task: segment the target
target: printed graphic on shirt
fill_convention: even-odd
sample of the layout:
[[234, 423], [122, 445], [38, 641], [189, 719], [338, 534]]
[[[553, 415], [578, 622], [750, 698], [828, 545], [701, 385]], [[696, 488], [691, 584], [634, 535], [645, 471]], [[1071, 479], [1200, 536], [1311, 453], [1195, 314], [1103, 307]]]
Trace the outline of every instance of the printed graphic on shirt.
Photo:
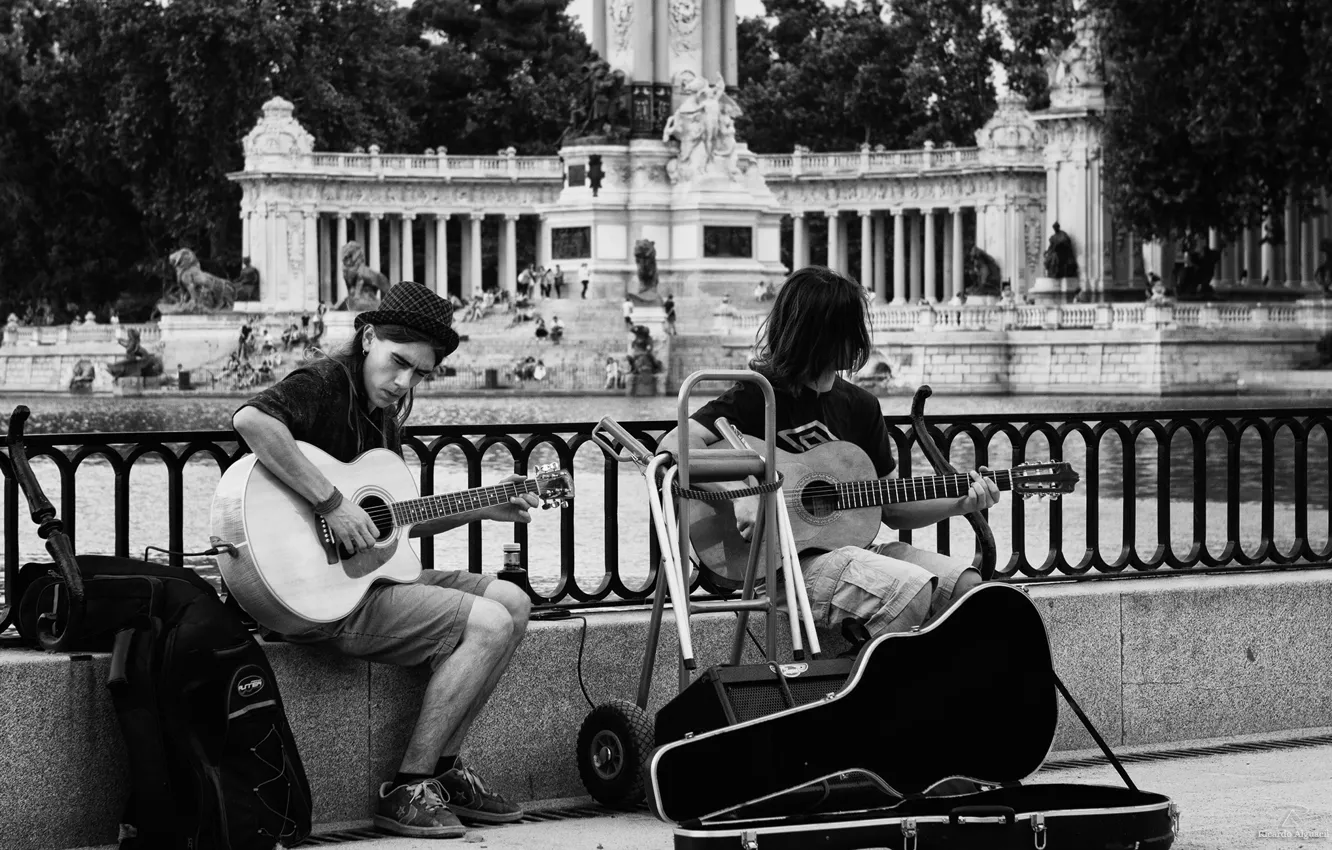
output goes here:
[[790, 451], [803, 452], [822, 444], [835, 441], [839, 439], [820, 420], [815, 420], [797, 427], [782, 430], [778, 432], [779, 442], [785, 442]]

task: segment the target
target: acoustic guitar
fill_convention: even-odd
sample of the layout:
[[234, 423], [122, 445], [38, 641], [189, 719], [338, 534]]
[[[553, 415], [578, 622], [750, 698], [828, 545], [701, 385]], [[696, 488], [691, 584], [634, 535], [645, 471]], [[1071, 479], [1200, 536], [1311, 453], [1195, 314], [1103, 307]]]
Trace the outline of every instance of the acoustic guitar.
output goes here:
[[[966, 494], [972, 483], [966, 474], [890, 479], [876, 479], [874, 465], [862, 448], [848, 441], [831, 441], [798, 454], [777, 449], [777, 467], [784, 477], [783, 491], [797, 550], [834, 549], [844, 546], [867, 546], [879, 534], [883, 505], [941, 498], [959, 498]], [[747, 565], [750, 543], [737, 531], [733, 500], [713, 501], [691, 500], [689, 522], [691, 540], [698, 563], [716, 576], [722, 584], [740, 586]], [[995, 481], [1000, 490], [1022, 495], [1056, 495], [1073, 492], [1079, 476], [1067, 462], [1044, 461], [1023, 463], [1011, 469], [982, 473]], [[743, 439], [751, 446], [762, 445], [763, 439], [745, 435]]]
[[410, 583], [420, 575], [419, 540], [408, 535], [416, 524], [507, 503], [515, 494], [536, 493], [544, 507], [566, 504], [573, 496], [572, 478], [554, 464], [538, 467], [536, 478], [420, 498], [414, 475], [400, 456], [386, 449], [372, 449], [345, 464], [317, 447], [298, 441], [300, 451], [349, 499], [367, 512], [377, 528], [376, 543], [369, 549], [352, 554], [337, 543], [323, 518], [315, 514], [310, 504], [249, 454], [230, 466], [220, 480], [211, 507], [211, 526], [214, 544], [231, 543], [236, 553], [217, 555], [219, 569], [229, 591], [259, 623], [281, 633], [296, 634], [349, 615], [376, 581]]

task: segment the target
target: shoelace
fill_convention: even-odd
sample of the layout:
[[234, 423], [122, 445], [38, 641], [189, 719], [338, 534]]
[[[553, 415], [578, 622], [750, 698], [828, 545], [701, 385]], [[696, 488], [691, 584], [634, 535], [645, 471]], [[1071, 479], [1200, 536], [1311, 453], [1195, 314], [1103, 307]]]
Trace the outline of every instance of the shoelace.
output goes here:
[[479, 800], [486, 796], [492, 797], [497, 800], [503, 800], [502, 796], [489, 791], [483, 779], [469, 767], [459, 764], [457, 768], [471, 790], [474, 798]]
[[427, 779], [415, 785], [409, 786], [411, 793], [411, 802], [422, 800], [426, 809], [432, 810], [444, 807], [449, 798], [448, 793], [436, 779]]

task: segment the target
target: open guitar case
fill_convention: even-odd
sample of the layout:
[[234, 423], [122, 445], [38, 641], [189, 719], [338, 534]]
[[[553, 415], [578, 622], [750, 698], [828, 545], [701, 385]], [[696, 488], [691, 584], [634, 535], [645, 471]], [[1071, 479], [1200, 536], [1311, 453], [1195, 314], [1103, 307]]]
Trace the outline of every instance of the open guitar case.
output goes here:
[[[1140, 790], [1055, 673], [1043, 618], [1023, 589], [990, 581], [995, 563], [994, 540], [982, 518], [968, 516], [977, 532], [985, 583], [966, 594], [941, 617], [917, 632], [879, 636], [861, 649], [842, 688], [818, 700], [747, 721], [700, 731], [657, 747], [648, 762], [649, 806], [657, 817], [673, 825], [676, 850], [790, 850], [901, 847], [906, 850], [1034, 848], [1038, 850], [1168, 850], [1178, 830], [1178, 809], [1167, 796]], [[1079, 784], [1024, 784], [1040, 767], [1052, 749], [1062, 695], [1124, 781], [1125, 787]], [[912, 407], [913, 427], [924, 452], [939, 473], [953, 471], [924, 426], [922, 414], [929, 387], [919, 389]]]

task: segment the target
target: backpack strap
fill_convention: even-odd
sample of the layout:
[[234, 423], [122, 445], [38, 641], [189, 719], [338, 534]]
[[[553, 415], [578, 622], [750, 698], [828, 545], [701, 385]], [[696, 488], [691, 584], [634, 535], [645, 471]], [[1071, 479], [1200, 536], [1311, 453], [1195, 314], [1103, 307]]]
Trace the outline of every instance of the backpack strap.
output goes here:
[[1085, 714], [1055, 671], [1051, 670], [1052, 675], [1057, 688], [1112, 765], [1130, 790], [1138, 793], [1139, 790], [1118, 758], [1108, 746], [1094, 725]]
[[125, 742], [130, 767], [131, 789], [122, 820], [137, 829], [139, 846], [151, 846], [150, 836], [176, 836], [178, 807], [167, 749], [158, 708], [157, 689], [153, 673], [154, 640], [161, 629], [161, 621], [154, 619], [150, 624], [126, 627], [116, 634], [107, 686], [110, 692]]

